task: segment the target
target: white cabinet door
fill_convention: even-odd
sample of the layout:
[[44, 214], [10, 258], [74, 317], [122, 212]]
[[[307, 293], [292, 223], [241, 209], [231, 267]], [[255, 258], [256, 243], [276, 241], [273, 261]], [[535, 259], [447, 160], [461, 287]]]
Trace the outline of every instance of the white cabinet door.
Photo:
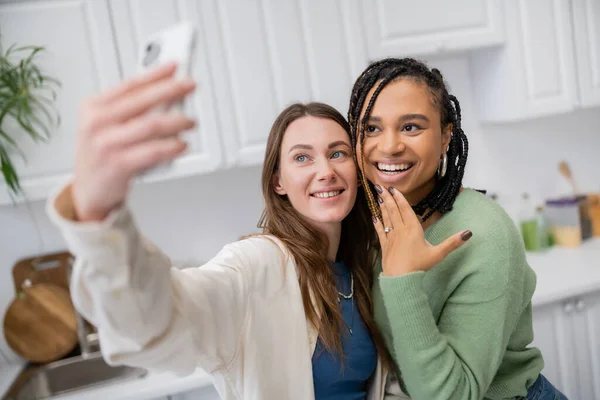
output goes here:
[[111, 9], [114, 23], [115, 35], [124, 77], [128, 78], [135, 75], [138, 49], [149, 35], [183, 20], [188, 20], [196, 24], [198, 28], [195, 57], [192, 61], [193, 69], [193, 77], [197, 82], [197, 90], [186, 104], [186, 113], [196, 118], [198, 123], [195, 129], [182, 135], [190, 145], [187, 153], [180, 157], [167, 169], [160, 169], [156, 172], [141, 179], [145, 181], [155, 181], [214, 171], [221, 165], [222, 151], [219, 136], [219, 129], [215, 109], [213, 78], [207, 48], [207, 42], [215, 38], [208, 37], [201, 19], [201, 13], [197, 1], [189, 0], [111, 0]]
[[[0, 2], [0, 21], [2, 46], [6, 48], [12, 44], [44, 46], [47, 50], [40, 58], [40, 66], [47, 74], [55, 77], [63, 83], [59, 91], [56, 106], [63, 123], [53, 132], [48, 143], [33, 143], [22, 131], [16, 130], [17, 139], [27, 159], [26, 164], [17, 156], [13, 159], [27, 200], [38, 200], [46, 197], [50, 189], [67, 180], [72, 171], [75, 143], [77, 110], [82, 99], [118, 82], [120, 77], [117, 56], [112, 35], [108, 4], [103, 0], [91, 1], [81, 0], [77, 1], [49, 0], [43, 2], [37, 1]], [[4, 180], [0, 177], [0, 205], [11, 203]]]
[[357, 0], [340, 1], [336, 0], [302, 1], [259, 0], [231, 1], [204, 0], [200, 2], [202, 22], [209, 38], [207, 45], [211, 67], [214, 72], [215, 93], [225, 148], [226, 161], [229, 166], [260, 165], [263, 161], [266, 142], [270, 129], [277, 115], [288, 105], [294, 102], [316, 100], [328, 103], [337, 108], [342, 114], [346, 113], [352, 83], [367, 62], [361, 36], [356, 30], [360, 9]]
[[472, 53], [470, 65], [474, 80], [474, 93], [480, 119], [484, 121], [512, 121], [571, 111], [577, 106], [577, 90], [575, 57], [570, 5], [568, 0], [508, 0], [503, 2], [505, 10], [506, 30], [506, 44], [499, 49], [487, 49]]
[[545, 365], [542, 373], [561, 391], [571, 398], [578, 392], [576, 380], [576, 364], [575, 351], [572, 341], [572, 327], [570, 322], [573, 309], [572, 304], [567, 302], [567, 308], [561, 303], [555, 303], [533, 308], [533, 320], [534, 338], [532, 346], [539, 348], [543, 356]]
[[533, 312], [534, 340], [532, 345], [540, 349], [544, 358], [545, 366], [542, 372], [547, 378], [569, 398], [578, 399], [595, 399], [600, 398], [600, 291], [584, 296], [569, 299], [565, 301], [534, 308]]
[[467, 0], [451, 1], [429, 0], [420, 1], [404, 0], [361, 0], [363, 8], [364, 26], [368, 44], [368, 54], [371, 60], [387, 57], [421, 56], [475, 49], [500, 44], [504, 39], [502, 2], [491, 0]]
[[574, 30], [578, 72], [580, 105], [584, 107], [600, 106], [600, 0], [571, 0], [573, 16], [573, 26]]
[[596, 293], [578, 298], [573, 301], [574, 306], [573, 321], [571, 325], [574, 327], [573, 334], [573, 341], [576, 351], [575, 353], [578, 363], [576, 384], [579, 386], [579, 395], [574, 398], [589, 399], [596, 399], [600, 398], [600, 293]]

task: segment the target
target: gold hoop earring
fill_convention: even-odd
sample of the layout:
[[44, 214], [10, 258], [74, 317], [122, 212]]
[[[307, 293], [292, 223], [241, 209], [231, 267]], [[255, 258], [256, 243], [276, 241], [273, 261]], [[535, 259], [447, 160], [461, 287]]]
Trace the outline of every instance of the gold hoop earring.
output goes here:
[[447, 166], [448, 160], [447, 153], [445, 153], [440, 159], [439, 166], [438, 164], [437, 174], [439, 179], [443, 178], [446, 174], [447, 170]]

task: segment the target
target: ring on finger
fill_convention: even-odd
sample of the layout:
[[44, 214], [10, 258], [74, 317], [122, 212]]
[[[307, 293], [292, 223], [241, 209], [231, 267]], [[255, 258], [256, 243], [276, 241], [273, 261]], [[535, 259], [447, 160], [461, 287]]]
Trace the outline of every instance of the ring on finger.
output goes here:
[[393, 230], [393, 227], [385, 227], [384, 230], [385, 233], [388, 233]]

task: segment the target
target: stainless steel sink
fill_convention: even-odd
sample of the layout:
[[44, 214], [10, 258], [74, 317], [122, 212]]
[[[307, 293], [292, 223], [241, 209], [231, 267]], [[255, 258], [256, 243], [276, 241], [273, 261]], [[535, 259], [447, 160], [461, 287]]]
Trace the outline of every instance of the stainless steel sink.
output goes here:
[[78, 356], [40, 366], [26, 367], [13, 383], [6, 396], [5, 400], [27, 400], [42, 399], [71, 392], [75, 392], [87, 388], [144, 377], [147, 373], [146, 369], [122, 366], [112, 367], [106, 364], [99, 352], [90, 354], [86, 357]]

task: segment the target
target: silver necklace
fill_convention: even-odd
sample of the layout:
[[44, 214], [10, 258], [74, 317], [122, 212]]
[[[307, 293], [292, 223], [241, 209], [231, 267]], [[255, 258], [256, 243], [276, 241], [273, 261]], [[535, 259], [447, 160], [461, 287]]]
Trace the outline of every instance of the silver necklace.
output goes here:
[[351, 289], [350, 294], [347, 295], [338, 291], [338, 303], [340, 303], [340, 297], [342, 298], [351, 300], [351, 321], [350, 325], [344, 322], [348, 328], [349, 330], [350, 335], [353, 335], [353, 331], [352, 329], [354, 317], [354, 304], [353, 300], [354, 290], [354, 281], [352, 271], [350, 271], [350, 283]]
[[[338, 295], [343, 298], [346, 299], [352, 299], [354, 294], [354, 284], [353, 275], [351, 271], [350, 273], [350, 285], [351, 289], [350, 294], [347, 295], [338, 291]], [[340, 302], [340, 298], [338, 296], [338, 303]]]

